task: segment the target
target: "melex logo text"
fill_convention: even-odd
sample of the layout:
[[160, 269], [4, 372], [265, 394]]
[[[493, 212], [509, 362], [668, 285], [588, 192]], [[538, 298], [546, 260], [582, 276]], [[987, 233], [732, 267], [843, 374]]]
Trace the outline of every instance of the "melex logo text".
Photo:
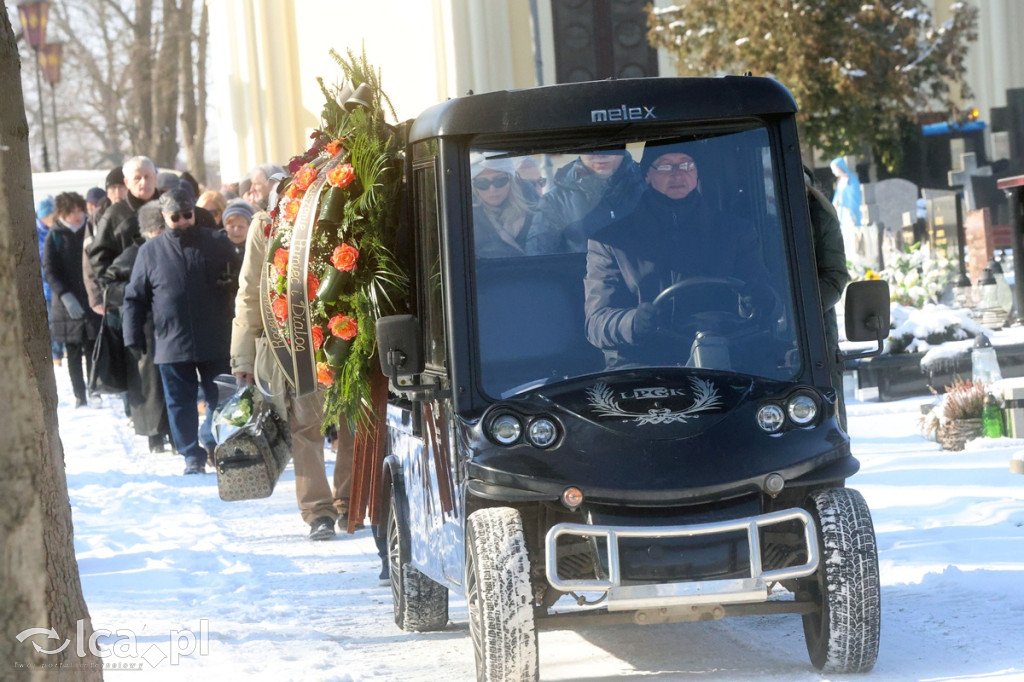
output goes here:
[[603, 122], [634, 121], [648, 119], [656, 119], [654, 112], [654, 107], [640, 106], [631, 107], [624, 104], [617, 108], [593, 110], [591, 112], [591, 122]]
[[[76, 650], [68, 653], [76, 653], [79, 658], [86, 658], [86, 645], [91, 654], [105, 660], [102, 667], [132, 668], [143, 669], [143, 661], [155, 668], [167, 659], [171, 665], [178, 665], [181, 656], [190, 656], [197, 653], [202, 656], [209, 655], [209, 621], [201, 618], [198, 636], [190, 630], [170, 630], [166, 642], [159, 641], [154, 644], [144, 643], [141, 653], [134, 631], [127, 629], [119, 629], [113, 632], [102, 628], [95, 629], [89, 637], [85, 638], [83, 620], [78, 620], [76, 624]], [[15, 637], [23, 643], [31, 637], [31, 645], [40, 655], [56, 655], [68, 648], [72, 639], [62, 638], [54, 628], [35, 627], [24, 630]], [[48, 667], [37, 663], [16, 664], [15, 667], [28, 668]], [[41, 636], [45, 636], [47, 647], [40, 644]], [[154, 636], [148, 632], [145, 639], [152, 642]]]

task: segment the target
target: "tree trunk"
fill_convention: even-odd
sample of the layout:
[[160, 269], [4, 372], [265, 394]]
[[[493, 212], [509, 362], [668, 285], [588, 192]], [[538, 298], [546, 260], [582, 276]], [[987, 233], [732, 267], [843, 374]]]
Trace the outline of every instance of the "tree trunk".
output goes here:
[[[198, 35], [195, 41], [197, 53], [194, 63], [191, 48], [192, 40], [183, 43], [181, 55], [182, 89], [183, 110], [181, 117], [183, 140], [186, 156], [186, 165], [200, 183], [206, 185], [205, 166], [206, 100], [206, 59], [209, 29], [208, 11], [206, 3], [202, 4]], [[182, 0], [183, 24], [191, 26], [193, 6], [192, 0]]]
[[174, 168], [179, 147], [177, 139], [178, 107], [180, 88], [180, 55], [184, 41], [189, 39], [191, 32], [183, 26], [182, 13], [174, 0], [163, 0], [163, 22], [164, 34], [155, 65], [154, 76], [154, 145], [151, 157], [158, 167]]
[[130, 128], [134, 128], [134, 134], [130, 135], [133, 145], [134, 154], [149, 154], [153, 144], [153, 61], [152, 28], [153, 0], [135, 0], [134, 42], [131, 47], [133, 91], [136, 110], [134, 124], [129, 124]]
[[[0, 227], [0, 287], [5, 293], [0, 299], [0, 376], [4, 377], [4, 409], [0, 410], [0, 461], [5, 475], [0, 476], [0, 586], [0, 679], [102, 680], [101, 659], [89, 653], [88, 640], [93, 630], [83, 595], [74, 551], [71, 513], [56, 414], [56, 388], [48, 351], [49, 341], [41, 285], [40, 264], [34, 237], [27, 122], [25, 116], [18, 51], [5, 0], [0, 0], [0, 82], [6, 83], [6, 95], [0, 99]], [[19, 642], [17, 636], [30, 628], [54, 629], [58, 640], [37, 634]], [[36, 652], [33, 642], [46, 650], [57, 649], [65, 639], [71, 641], [60, 653], [48, 655]], [[84, 633], [79, 641], [77, 624], [81, 619]]]

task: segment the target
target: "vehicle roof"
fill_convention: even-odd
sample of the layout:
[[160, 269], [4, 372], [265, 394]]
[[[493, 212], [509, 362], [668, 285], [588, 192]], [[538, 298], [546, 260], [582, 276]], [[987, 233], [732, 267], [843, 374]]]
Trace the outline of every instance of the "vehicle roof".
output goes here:
[[581, 130], [591, 126], [618, 129], [625, 123], [655, 124], [676, 121], [708, 121], [794, 113], [797, 109], [795, 100], [785, 87], [773, 79], [749, 76], [726, 76], [715, 78], [661, 78], [619, 79], [563, 84], [518, 90], [499, 91], [454, 98], [429, 108], [416, 118], [410, 131], [409, 142], [415, 142], [431, 138], [473, 134], [493, 134], [533, 131]]

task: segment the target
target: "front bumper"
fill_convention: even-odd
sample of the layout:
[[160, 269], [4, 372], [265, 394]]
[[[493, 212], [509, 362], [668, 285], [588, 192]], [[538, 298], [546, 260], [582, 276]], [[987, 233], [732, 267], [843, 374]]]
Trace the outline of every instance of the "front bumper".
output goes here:
[[[767, 601], [770, 583], [809, 576], [817, 570], [819, 563], [819, 551], [813, 518], [803, 509], [793, 508], [755, 516], [708, 523], [677, 526], [609, 526], [563, 523], [553, 526], [546, 535], [546, 573], [548, 581], [554, 589], [564, 592], [595, 591], [607, 593], [607, 610], [615, 611], [686, 605], [742, 603]], [[749, 549], [749, 577], [742, 578], [622, 585], [618, 542], [619, 538], [683, 538], [708, 537], [745, 530]], [[564, 536], [576, 536], [580, 538], [605, 538], [608, 579], [561, 579], [558, 574], [558, 539]], [[807, 561], [800, 565], [763, 571], [759, 530], [777, 524], [788, 524], [794, 522], [802, 525]]]

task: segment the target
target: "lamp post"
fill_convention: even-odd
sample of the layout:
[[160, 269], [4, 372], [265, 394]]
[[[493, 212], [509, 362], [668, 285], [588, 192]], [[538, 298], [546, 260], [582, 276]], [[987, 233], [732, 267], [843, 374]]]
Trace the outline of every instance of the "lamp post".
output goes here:
[[17, 7], [25, 38], [30, 47], [37, 53], [36, 70], [37, 89], [39, 96], [40, 120], [42, 139], [44, 166], [45, 171], [50, 172], [48, 150], [46, 141], [45, 120], [38, 54], [40, 47], [45, 44], [45, 35], [49, 8], [51, 3], [46, 0], [29, 0], [31, 1], [19, 3]]
[[53, 131], [56, 170], [61, 171], [59, 147], [59, 126], [57, 116], [55, 89], [56, 84], [61, 80], [61, 70], [63, 42], [44, 44], [38, 52], [38, 59], [43, 72], [43, 79], [51, 86], [51, 96], [54, 132]]

